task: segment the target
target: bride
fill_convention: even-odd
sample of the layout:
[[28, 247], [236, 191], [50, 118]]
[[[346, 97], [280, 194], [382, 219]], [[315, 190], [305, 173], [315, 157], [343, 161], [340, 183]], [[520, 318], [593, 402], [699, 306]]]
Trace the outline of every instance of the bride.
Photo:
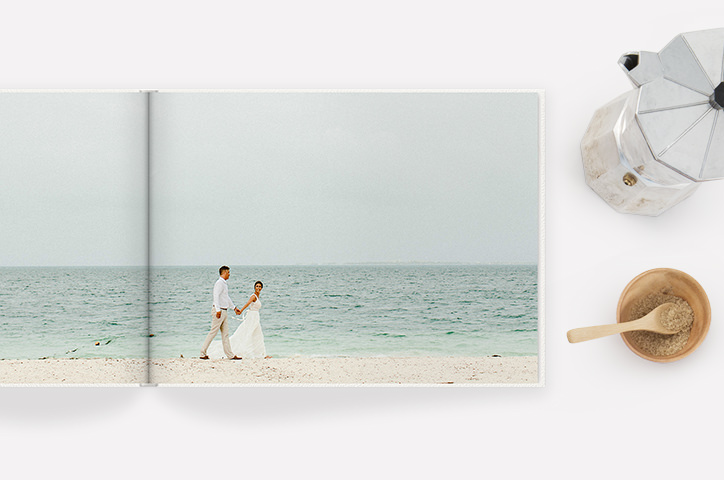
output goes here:
[[[242, 318], [242, 323], [229, 339], [231, 348], [235, 355], [244, 358], [272, 358], [266, 355], [264, 341], [264, 337], [261, 329], [259, 312], [261, 308], [260, 294], [264, 284], [258, 280], [254, 285], [254, 292], [250, 297], [246, 304], [241, 308], [242, 313], [248, 307], [247, 311]], [[220, 341], [216, 340], [209, 347], [207, 354], [210, 358], [217, 359], [224, 358], [224, 354], [222, 345]]]

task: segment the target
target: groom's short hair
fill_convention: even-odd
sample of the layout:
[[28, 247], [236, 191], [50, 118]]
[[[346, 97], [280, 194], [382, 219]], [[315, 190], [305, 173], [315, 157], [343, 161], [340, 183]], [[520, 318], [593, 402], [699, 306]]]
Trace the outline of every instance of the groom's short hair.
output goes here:
[[221, 266], [219, 269], [219, 275], [222, 275], [224, 271], [228, 271], [231, 269], [227, 266]]

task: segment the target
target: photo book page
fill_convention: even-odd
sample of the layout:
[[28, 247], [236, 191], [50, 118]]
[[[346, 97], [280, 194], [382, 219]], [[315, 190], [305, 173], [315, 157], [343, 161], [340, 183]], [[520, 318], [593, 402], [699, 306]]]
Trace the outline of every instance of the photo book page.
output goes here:
[[161, 91], [0, 91], [0, 189], [3, 200], [0, 243], [0, 384], [5, 385], [326, 385], [543, 386], [543, 259], [543, 120], [544, 98], [540, 90]]
[[148, 353], [148, 148], [147, 95], [136, 92], [0, 92], [0, 226], [0, 384], [73, 383], [141, 383], [149, 381], [146, 360]]

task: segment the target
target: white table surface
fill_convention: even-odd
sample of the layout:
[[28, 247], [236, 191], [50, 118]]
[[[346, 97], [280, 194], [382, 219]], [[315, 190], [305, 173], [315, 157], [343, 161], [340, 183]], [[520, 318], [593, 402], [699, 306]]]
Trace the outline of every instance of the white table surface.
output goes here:
[[[724, 3], [698, 0], [672, 4], [614, 1], [594, 3], [521, 1], [481, 6], [471, 2], [362, 2], [354, 9], [331, 2], [243, 2], [168, 3], [162, 6], [134, 0], [102, 8], [89, 1], [31, 2], [4, 7], [0, 23], [0, 88], [445, 88], [545, 88], [546, 115], [545, 388], [305, 388], [189, 389], [79, 388], [5, 389], [0, 393], [0, 450], [7, 454], [1, 470], [51, 475], [59, 471], [85, 478], [157, 477], [165, 473], [171, 478], [295, 478], [369, 478], [529, 478], [546, 473], [556, 478], [682, 478], [708, 478], [721, 468], [724, 420], [721, 389], [724, 339], [720, 313], [724, 308], [724, 221], [724, 181], [705, 184], [690, 198], [658, 218], [618, 215], [585, 185], [578, 146], [594, 110], [632, 87], [616, 63], [622, 53], [639, 50], [658, 51], [679, 33], [723, 26]], [[709, 293], [713, 316], [709, 335], [696, 353], [680, 362], [660, 365], [639, 359], [616, 336], [576, 345], [567, 344], [565, 333], [570, 328], [614, 321], [617, 296], [632, 277], [654, 267], [674, 267], [693, 275]]]

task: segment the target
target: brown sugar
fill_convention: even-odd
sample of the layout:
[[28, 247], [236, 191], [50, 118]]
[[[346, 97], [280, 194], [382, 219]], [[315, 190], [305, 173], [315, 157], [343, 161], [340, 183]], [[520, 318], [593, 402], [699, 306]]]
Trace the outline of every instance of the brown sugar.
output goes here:
[[671, 294], [671, 289], [664, 289], [658, 292], [653, 293], [641, 298], [632, 305], [628, 321], [636, 320], [644, 316], [657, 307], [665, 303], [673, 303], [677, 307], [669, 309], [661, 319], [662, 323], [666, 328], [678, 332], [670, 335], [646, 331], [630, 331], [630, 339], [642, 350], [654, 356], [666, 356], [674, 354], [683, 349], [689, 338], [694, 318], [693, 310], [686, 300]]
[[693, 324], [693, 310], [688, 305], [681, 305], [674, 303], [670, 303], [670, 308], [663, 310], [660, 319], [661, 325], [673, 332], [679, 332]]

